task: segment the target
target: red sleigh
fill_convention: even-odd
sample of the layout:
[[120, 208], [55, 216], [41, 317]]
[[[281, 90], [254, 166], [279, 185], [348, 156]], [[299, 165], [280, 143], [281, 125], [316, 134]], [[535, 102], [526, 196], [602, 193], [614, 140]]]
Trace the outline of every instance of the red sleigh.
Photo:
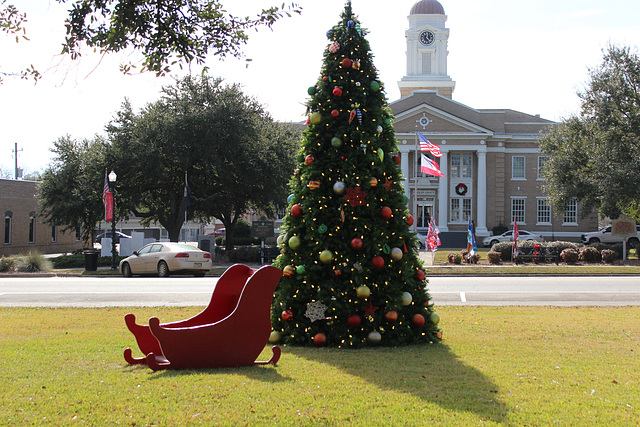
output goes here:
[[218, 281], [213, 292], [210, 303], [203, 311], [191, 318], [177, 322], [161, 324], [156, 316], [149, 319], [149, 326], [137, 325], [133, 314], [126, 314], [125, 323], [134, 336], [140, 349], [146, 357], [134, 358], [130, 347], [124, 350], [124, 359], [131, 364], [146, 364], [153, 370], [195, 368], [213, 368], [271, 364], [276, 364], [282, 352], [278, 346], [272, 346], [273, 356], [267, 361], [255, 361], [267, 343], [271, 331], [270, 308], [274, 291], [282, 275], [282, 270], [272, 266], [264, 266], [256, 271], [242, 264], [235, 264], [228, 268]]

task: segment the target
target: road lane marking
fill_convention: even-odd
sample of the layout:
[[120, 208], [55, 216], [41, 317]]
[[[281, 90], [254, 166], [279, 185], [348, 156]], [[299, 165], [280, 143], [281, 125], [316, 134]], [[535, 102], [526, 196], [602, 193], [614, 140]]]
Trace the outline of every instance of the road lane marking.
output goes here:
[[460, 298], [461, 302], [467, 302], [465, 292], [460, 292]]

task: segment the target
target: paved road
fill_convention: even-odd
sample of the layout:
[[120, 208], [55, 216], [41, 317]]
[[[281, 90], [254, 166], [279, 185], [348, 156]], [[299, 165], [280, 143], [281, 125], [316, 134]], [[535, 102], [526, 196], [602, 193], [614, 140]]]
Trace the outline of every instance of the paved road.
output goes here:
[[[180, 306], [207, 305], [217, 278], [174, 277], [163, 279], [151, 277], [144, 278], [96, 277], [10, 278], [3, 276], [0, 280], [0, 306], [102, 307], [109, 306]], [[575, 277], [549, 277], [545, 276], [523, 277], [430, 277], [429, 289], [433, 302], [439, 305], [548, 305], [563, 306], [586, 305], [640, 305], [640, 277], [625, 276]]]

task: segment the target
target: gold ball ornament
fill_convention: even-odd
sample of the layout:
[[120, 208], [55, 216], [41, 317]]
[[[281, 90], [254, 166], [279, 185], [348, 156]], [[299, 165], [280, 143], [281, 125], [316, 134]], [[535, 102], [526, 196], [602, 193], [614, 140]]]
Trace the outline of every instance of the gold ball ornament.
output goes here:
[[397, 247], [393, 247], [391, 251], [391, 258], [396, 261], [397, 261], [401, 260], [403, 256], [403, 250]]
[[376, 344], [380, 343], [381, 339], [382, 338], [380, 333], [376, 331], [373, 331], [368, 334], [367, 339], [371, 344]]
[[331, 262], [333, 258], [333, 253], [329, 250], [323, 250], [320, 254], [319, 258], [322, 263], [327, 264]]
[[412, 294], [408, 292], [403, 292], [402, 297], [402, 304], [405, 306], [407, 306], [411, 304], [412, 302]]
[[295, 236], [293, 236], [289, 239], [288, 244], [290, 248], [295, 250], [296, 249], [301, 246], [301, 241], [299, 237]]
[[357, 288], [357, 294], [358, 298], [364, 299], [368, 298], [371, 294], [370, 288], [365, 285], [362, 285]]
[[281, 338], [281, 333], [278, 331], [272, 331], [269, 337], [269, 343], [274, 344], [276, 344], [280, 342]]
[[433, 312], [430, 315], [430, 319], [433, 324], [436, 325], [439, 323], [440, 319], [439, 315], [437, 313]]

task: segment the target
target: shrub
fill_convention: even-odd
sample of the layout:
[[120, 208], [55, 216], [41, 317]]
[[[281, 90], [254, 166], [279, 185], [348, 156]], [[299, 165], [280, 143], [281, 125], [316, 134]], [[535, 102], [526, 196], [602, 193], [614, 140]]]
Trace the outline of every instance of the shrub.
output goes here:
[[243, 246], [236, 248], [232, 251], [228, 251], [229, 261], [235, 263], [259, 262], [260, 258], [260, 247], [254, 246]]
[[578, 251], [575, 249], [570, 248], [566, 248], [561, 252], [560, 256], [563, 261], [568, 264], [576, 263], [578, 260]]
[[500, 252], [490, 251], [487, 254], [487, 258], [490, 264], [500, 264], [501, 262], [501, 254]]
[[[602, 251], [606, 249], [612, 250], [617, 253], [616, 254], [618, 259], [622, 259], [623, 257], [623, 247], [622, 243], [611, 244], [599, 243], [595, 243], [590, 245], [588, 245], [594, 247], [597, 249], [602, 252]], [[630, 249], [631, 248], [627, 247], [627, 256], [629, 256], [629, 253]]]
[[603, 249], [601, 252], [602, 260], [606, 263], [612, 263], [617, 259], [618, 259], [617, 255], [615, 251], [610, 249]]
[[454, 264], [461, 264], [462, 260], [462, 258], [461, 254], [456, 253], [455, 255], [454, 253]]
[[566, 249], [573, 249], [578, 250], [579, 246], [578, 244], [572, 242], [562, 241], [555, 241], [551, 242], [545, 243], [545, 246], [549, 248], [554, 248], [558, 251], [556, 252], [560, 254]]
[[511, 259], [513, 247], [513, 242], [502, 242], [495, 244], [491, 249], [491, 251], [498, 252], [501, 254], [501, 260], [504, 261], [510, 261]]
[[450, 263], [454, 263], [456, 255], [460, 255], [453, 252], [447, 254], [447, 261]]
[[10, 272], [14, 271], [15, 267], [15, 261], [13, 258], [9, 258], [2, 256], [0, 259], [0, 272]]
[[17, 258], [16, 263], [16, 270], [20, 272], [46, 272], [52, 270], [52, 263], [41, 254], [35, 251], [29, 251], [26, 255], [22, 255]]
[[592, 246], [586, 246], [579, 249], [579, 260], [589, 263], [597, 263], [601, 261], [601, 256], [600, 251], [596, 248]]

